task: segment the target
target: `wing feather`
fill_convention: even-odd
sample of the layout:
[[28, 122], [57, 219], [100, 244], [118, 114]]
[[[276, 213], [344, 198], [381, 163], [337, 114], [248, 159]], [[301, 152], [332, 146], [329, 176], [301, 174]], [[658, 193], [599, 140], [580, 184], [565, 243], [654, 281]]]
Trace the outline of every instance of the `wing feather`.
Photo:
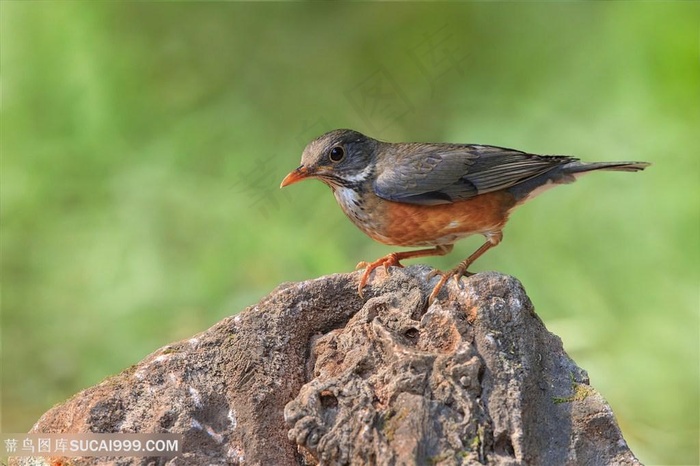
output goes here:
[[427, 205], [448, 203], [471, 198], [480, 194], [509, 188], [561, 165], [577, 160], [571, 157], [561, 156], [541, 156], [501, 147], [476, 145], [428, 144], [395, 144], [385, 146], [386, 163], [379, 172], [373, 187], [377, 196], [394, 201]]

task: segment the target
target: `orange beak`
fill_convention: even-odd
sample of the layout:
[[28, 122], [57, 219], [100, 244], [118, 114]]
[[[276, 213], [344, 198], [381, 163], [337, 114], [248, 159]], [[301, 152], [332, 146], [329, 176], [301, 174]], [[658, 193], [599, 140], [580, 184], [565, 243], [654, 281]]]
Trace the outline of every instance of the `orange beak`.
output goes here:
[[291, 172], [283, 179], [281, 183], [280, 188], [290, 185], [303, 180], [309, 176], [308, 170], [305, 166], [301, 166], [295, 170]]

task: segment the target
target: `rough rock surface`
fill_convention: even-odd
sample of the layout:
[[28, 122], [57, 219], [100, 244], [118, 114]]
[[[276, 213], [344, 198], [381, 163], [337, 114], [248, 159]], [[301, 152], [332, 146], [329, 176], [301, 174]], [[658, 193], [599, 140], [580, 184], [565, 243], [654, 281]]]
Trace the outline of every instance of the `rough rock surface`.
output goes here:
[[[548, 332], [536, 314], [520, 283], [515, 278], [493, 273], [477, 274], [457, 284], [451, 279], [437, 302], [428, 308], [426, 299], [436, 279], [425, 279], [431, 268], [415, 266], [404, 269], [392, 268], [388, 277], [379, 270], [362, 298], [356, 292], [358, 273], [329, 276], [305, 282], [282, 284], [260, 303], [192, 338], [161, 348], [138, 364], [77, 395], [43, 415], [31, 432], [171, 432], [184, 434], [184, 454], [176, 458], [70, 458], [70, 464], [165, 464], [172, 465], [227, 464], [278, 465], [320, 464], [443, 465], [474, 464], [505, 465], [617, 465], [640, 464], [626, 445], [607, 402], [589, 384], [587, 374], [565, 354], [560, 339]], [[36, 459], [17, 460], [15, 464], [28, 464]]]

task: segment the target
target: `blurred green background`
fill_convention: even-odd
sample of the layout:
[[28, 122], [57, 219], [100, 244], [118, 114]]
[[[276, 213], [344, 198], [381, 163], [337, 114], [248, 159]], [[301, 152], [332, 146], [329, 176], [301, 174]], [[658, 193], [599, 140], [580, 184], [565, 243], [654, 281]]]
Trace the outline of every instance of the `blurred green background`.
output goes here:
[[[24, 432], [51, 406], [125, 368], [168, 342], [189, 337], [254, 303], [280, 283], [351, 270], [358, 263], [393, 251], [368, 239], [344, 217], [326, 186], [314, 181], [278, 190], [282, 176], [297, 166], [305, 142], [328, 130], [345, 126], [388, 141], [476, 142], [542, 153], [570, 154], [586, 160], [644, 160], [655, 164], [643, 173], [599, 173], [543, 195], [514, 214], [501, 245], [478, 261], [472, 270], [497, 270], [520, 278], [549, 329], [560, 335], [570, 355], [589, 372], [593, 385], [609, 400], [632, 449], [646, 464], [698, 464], [699, 427], [700, 63], [700, 3], [635, 3], [303, 4], [84, 2], [0, 2], [1, 62], [2, 431]], [[449, 256], [424, 260], [434, 266], [450, 268], [481, 244], [482, 237], [463, 240]]]

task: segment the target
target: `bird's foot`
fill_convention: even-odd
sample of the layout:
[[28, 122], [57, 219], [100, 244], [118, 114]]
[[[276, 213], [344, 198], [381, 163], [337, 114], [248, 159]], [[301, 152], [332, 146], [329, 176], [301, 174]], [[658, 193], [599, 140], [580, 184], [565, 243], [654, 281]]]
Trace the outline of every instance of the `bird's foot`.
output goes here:
[[440, 275], [441, 277], [440, 281], [435, 286], [428, 299], [428, 305], [430, 306], [435, 300], [444, 285], [450, 277], [454, 277], [456, 283], [458, 283], [461, 277], [474, 275], [473, 273], [466, 271], [470, 264], [466, 261], [461, 263], [456, 267], [448, 272], [444, 272], [437, 270], [433, 270], [427, 277], [428, 281], [435, 276]]
[[383, 266], [386, 273], [388, 273], [388, 268], [392, 266], [403, 267], [403, 266], [399, 261], [398, 253], [391, 253], [374, 261], [370, 263], [363, 261], [357, 264], [356, 269], [364, 268], [364, 271], [359, 281], [358, 290], [359, 295], [362, 296], [364, 287], [368, 281], [372, 271], [377, 268]]

